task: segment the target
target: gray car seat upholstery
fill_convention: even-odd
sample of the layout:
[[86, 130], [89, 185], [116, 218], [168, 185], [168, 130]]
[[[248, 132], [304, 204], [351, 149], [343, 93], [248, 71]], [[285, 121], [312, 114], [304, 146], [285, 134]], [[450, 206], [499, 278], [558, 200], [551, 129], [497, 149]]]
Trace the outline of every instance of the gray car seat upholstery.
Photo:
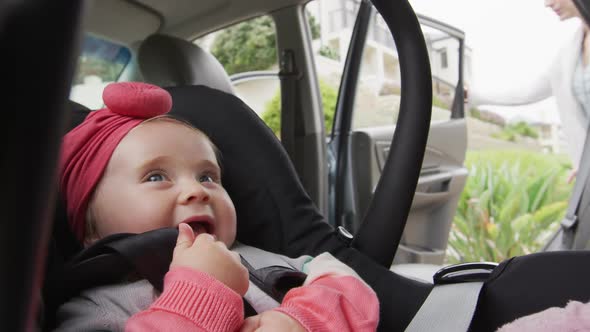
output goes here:
[[227, 75], [219, 75], [226, 72], [216, 58], [195, 44], [185, 40], [166, 35], [154, 34], [144, 40], [138, 49], [138, 62], [140, 70], [147, 82], [161, 86], [205, 85], [234, 95], [234, 89]]

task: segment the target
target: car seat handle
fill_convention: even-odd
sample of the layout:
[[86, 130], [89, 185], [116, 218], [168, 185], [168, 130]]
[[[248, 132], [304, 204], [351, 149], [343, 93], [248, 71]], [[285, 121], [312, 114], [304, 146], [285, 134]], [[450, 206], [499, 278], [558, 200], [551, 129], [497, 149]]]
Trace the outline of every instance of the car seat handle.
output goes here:
[[374, 194], [362, 223], [351, 245], [387, 268], [391, 265], [401, 239], [409, 213], [419, 177], [428, 138], [432, 107], [432, 78], [428, 52], [425, 41], [417, 16], [407, 1], [371, 0], [383, 18], [393, 35], [399, 56], [399, 67], [401, 71], [401, 98], [399, 116], [388, 156]]

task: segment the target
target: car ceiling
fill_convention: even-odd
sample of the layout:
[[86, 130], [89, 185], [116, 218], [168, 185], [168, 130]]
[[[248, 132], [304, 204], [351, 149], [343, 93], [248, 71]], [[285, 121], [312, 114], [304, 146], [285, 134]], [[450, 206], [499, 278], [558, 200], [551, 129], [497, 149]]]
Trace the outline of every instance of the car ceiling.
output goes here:
[[167, 0], [89, 0], [86, 5], [84, 20], [84, 30], [126, 45], [131, 45], [153, 33], [159, 32], [187, 39], [192, 39], [204, 34], [250, 17], [254, 17], [286, 7], [304, 3], [310, 0]]

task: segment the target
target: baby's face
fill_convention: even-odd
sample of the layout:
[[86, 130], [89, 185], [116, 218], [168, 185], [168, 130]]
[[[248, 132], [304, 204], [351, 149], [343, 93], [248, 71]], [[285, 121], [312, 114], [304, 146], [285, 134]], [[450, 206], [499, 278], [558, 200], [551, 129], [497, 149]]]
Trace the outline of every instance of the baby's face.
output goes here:
[[175, 227], [182, 222], [188, 223], [196, 233], [208, 232], [214, 235], [229, 247], [234, 242], [236, 234], [236, 217], [234, 205], [220, 182], [220, 169], [211, 143], [204, 135], [186, 126], [172, 120], [157, 120], [142, 124], [130, 131], [115, 149], [89, 205], [89, 214], [97, 232], [87, 239], [89, 243], [114, 233], [140, 233], [164, 227]]

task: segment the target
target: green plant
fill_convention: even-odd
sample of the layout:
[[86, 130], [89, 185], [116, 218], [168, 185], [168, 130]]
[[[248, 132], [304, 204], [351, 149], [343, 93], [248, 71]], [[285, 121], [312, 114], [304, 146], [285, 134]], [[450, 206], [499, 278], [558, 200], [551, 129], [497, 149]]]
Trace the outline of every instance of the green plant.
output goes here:
[[571, 189], [565, 178], [571, 165], [561, 157], [520, 150], [506, 151], [475, 151], [469, 153], [466, 163], [470, 173], [467, 183], [460, 199], [450, 235], [447, 256], [448, 262], [453, 263], [468, 261], [500, 261], [518, 255], [527, 254], [539, 250], [556, 229], [567, 208], [567, 202]]
[[525, 122], [522, 121], [517, 123], [504, 126], [501, 131], [490, 134], [496, 138], [508, 141], [515, 142], [519, 136], [524, 137], [530, 137], [536, 139], [539, 137], [537, 130]]
[[504, 128], [500, 131], [496, 132], [490, 134], [492, 137], [511, 142], [515, 142], [517, 139], [517, 134], [515, 131]]
[[338, 50], [328, 45], [322, 45], [319, 50], [319, 54], [328, 58], [335, 60], [339, 60], [340, 57], [339, 54]]
[[[337, 94], [335, 89], [320, 79], [319, 84], [322, 99], [322, 103], [324, 114], [324, 123], [326, 132], [330, 132], [332, 128], [336, 103], [337, 99]], [[277, 136], [280, 136], [281, 125], [280, 121], [281, 115], [280, 111], [281, 109], [281, 97], [280, 91], [265, 105], [265, 110], [261, 116], [263, 120]]]
[[519, 135], [528, 137], [535, 138], [535, 139], [539, 137], [539, 135], [536, 129], [532, 127], [528, 124], [525, 122], [521, 121], [515, 124], [511, 124], [510, 127], [514, 129], [514, 131], [518, 133]]

